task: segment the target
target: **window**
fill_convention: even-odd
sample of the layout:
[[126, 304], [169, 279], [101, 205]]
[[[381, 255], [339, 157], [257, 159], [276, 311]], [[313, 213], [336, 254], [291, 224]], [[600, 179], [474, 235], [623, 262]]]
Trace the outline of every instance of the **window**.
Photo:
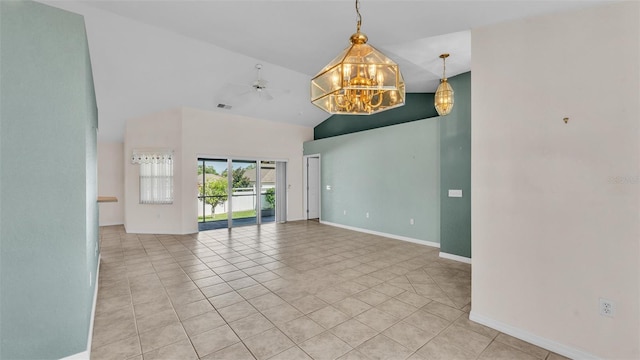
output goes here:
[[165, 151], [134, 151], [132, 158], [132, 163], [139, 164], [139, 193], [140, 195], [139, 204], [173, 204], [173, 151], [167, 150]]

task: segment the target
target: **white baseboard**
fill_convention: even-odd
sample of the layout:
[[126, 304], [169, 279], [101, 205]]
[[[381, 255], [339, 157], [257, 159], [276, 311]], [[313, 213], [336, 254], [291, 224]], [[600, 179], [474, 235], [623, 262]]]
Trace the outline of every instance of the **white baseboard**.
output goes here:
[[99, 276], [101, 260], [101, 252], [98, 257], [96, 272], [95, 285], [91, 316], [87, 345], [87, 351], [88, 355], [90, 355], [92, 344], [92, 340], [94, 324], [98, 294], [99, 282]]
[[489, 318], [471, 311], [469, 317], [470, 320], [492, 328], [509, 335], [564, 356], [573, 359], [601, 359], [598, 357], [582, 350], [576, 349], [554, 341], [528, 332], [510, 325]]
[[359, 228], [346, 225], [329, 222], [321, 220], [320, 219], [320, 223], [332, 226], [346, 229], [360, 232], [375, 235], [381, 236], [403, 241], [434, 247], [439, 248], [440, 244], [439, 243], [423, 240], [392, 234], [375, 231], [367, 229]]
[[125, 232], [129, 234], [151, 234], [174, 235], [186, 235], [193, 234], [198, 232], [197, 225], [195, 229], [191, 228], [186, 230], [176, 230], [174, 229], [169, 231], [163, 230], [151, 230], [147, 228], [127, 228], [125, 225]]
[[99, 280], [99, 273], [101, 257], [99, 253], [98, 258], [96, 273], [94, 294], [91, 314], [89, 330], [87, 341], [87, 347], [85, 351], [60, 359], [62, 360], [89, 360], [91, 351], [93, 330], [95, 317], [97, 300], [98, 296]]
[[60, 359], [62, 360], [90, 360], [90, 352], [89, 350], [85, 350], [85, 351]]
[[99, 223], [99, 225], [100, 227], [105, 226], [113, 226], [124, 225], [124, 223], [122, 222], [106, 222], [104, 223]]
[[441, 251], [439, 254], [440, 257], [447, 259], [461, 262], [469, 264], [471, 264], [473, 259], [465, 257], [457, 255], [446, 253], [445, 253]]

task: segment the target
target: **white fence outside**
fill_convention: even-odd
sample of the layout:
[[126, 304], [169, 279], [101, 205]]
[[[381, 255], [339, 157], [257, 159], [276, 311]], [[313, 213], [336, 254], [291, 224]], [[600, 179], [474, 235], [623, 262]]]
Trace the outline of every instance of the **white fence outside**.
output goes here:
[[[255, 188], [239, 188], [234, 190], [232, 197], [233, 212], [242, 211], [255, 210], [257, 205], [257, 201], [256, 197], [257, 193]], [[204, 209], [204, 216], [211, 216], [211, 205], [207, 204], [206, 203], [203, 210], [203, 203], [202, 199], [198, 199], [198, 216], [202, 218]], [[229, 208], [228, 200], [222, 204], [215, 207], [214, 214], [226, 214]], [[268, 187], [263, 187], [263, 191], [261, 197], [262, 208], [265, 208], [267, 204], [265, 196], [265, 191]]]

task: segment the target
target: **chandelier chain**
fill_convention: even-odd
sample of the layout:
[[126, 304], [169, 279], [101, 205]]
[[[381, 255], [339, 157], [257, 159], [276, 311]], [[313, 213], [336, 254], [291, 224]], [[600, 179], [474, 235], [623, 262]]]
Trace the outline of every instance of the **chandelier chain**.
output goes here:
[[359, 9], [360, 4], [359, 1], [360, 0], [356, 0], [355, 5], [357, 16], [357, 32], [360, 32], [361, 25], [362, 19]]
[[443, 79], [446, 79], [446, 57], [443, 57]]

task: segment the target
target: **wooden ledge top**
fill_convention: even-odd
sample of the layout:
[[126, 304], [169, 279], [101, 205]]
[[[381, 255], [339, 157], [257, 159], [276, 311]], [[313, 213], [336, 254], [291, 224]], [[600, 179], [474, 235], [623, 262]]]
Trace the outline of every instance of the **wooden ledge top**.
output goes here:
[[116, 197], [112, 196], [98, 196], [97, 202], [99, 203], [112, 202], [116, 202], [118, 201]]

